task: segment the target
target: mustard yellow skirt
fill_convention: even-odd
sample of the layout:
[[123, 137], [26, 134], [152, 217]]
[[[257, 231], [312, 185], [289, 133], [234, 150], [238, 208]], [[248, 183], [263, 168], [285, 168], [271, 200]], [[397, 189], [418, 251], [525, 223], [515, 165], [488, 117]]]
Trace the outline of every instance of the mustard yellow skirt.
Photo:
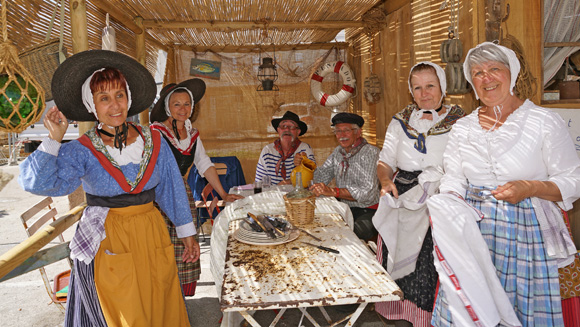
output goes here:
[[111, 208], [105, 222], [106, 238], [102, 241], [95, 259], [95, 285], [103, 313], [108, 326], [190, 326], [188, 317], [179, 281], [174, 256], [174, 249], [169, 237], [165, 223], [160, 213], [151, 203], [123, 208]]

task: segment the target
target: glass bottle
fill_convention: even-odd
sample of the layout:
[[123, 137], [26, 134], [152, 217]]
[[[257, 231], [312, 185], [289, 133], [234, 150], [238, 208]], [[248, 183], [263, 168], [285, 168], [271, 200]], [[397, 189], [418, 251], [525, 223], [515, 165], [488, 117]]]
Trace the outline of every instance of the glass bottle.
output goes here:
[[302, 175], [301, 171], [296, 173], [295, 181], [295, 185], [294, 190], [286, 194], [286, 197], [290, 199], [297, 199], [310, 197], [313, 193], [307, 189], [305, 189], [302, 183]]

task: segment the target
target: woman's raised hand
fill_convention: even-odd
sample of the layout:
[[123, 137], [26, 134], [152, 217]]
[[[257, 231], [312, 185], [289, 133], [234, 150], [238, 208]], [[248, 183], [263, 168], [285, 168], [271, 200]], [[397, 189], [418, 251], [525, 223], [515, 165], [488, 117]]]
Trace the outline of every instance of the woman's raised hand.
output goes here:
[[68, 127], [68, 121], [62, 112], [60, 112], [56, 106], [54, 106], [48, 110], [44, 118], [44, 125], [47, 129], [49, 133], [49, 137], [54, 140], [61, 143], [64, 136]]

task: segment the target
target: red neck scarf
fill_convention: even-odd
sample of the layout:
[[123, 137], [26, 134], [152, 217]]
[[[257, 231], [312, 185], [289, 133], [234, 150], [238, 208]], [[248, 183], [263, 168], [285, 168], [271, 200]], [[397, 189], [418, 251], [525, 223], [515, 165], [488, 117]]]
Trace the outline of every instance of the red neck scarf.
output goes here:
[[362, 137], [359, 137], [353, 144], [351, 150], [350, 148], [350, 152], [346, 152], [346, 150], [341, 147], [338, 152], [342, 155], [343, 159], [341, 162], [341, 171], [340, 175], [342, 176], [345, 175], [350, 165], [349, 164], [349, 159], [356, 155], [366, 144], [368, 144], [366, 140]]
[[286, 169], [285, 160], [293, 155], [301, 143], [301, 142], [297, 137], [291, 144], [289, 153], [285, 155], [281, 144], [280, 139], [278, 139], [274, 142], [274, 146], [281, 156], [276, 165], [275, 173], [276, 171], [276, 176], [280, 175], [285, 181], [286, 177]]

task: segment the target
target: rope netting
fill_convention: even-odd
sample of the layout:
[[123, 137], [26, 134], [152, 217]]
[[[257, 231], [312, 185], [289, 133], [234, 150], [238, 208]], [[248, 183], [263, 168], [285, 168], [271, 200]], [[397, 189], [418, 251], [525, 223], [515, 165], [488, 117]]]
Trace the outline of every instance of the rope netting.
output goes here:
[[7, 132], [20, 133], [27, 127], [40, 119], [45, 105], [44, 101], [45, 97], [43, 90], [35, 79], [29, 73], [19, 60], [17, 50], [8, 39], [6, 14], [7, 10], [5, 0], [2, 0], [2, 31], [3, 39], [0, 45], [0, 130]]

